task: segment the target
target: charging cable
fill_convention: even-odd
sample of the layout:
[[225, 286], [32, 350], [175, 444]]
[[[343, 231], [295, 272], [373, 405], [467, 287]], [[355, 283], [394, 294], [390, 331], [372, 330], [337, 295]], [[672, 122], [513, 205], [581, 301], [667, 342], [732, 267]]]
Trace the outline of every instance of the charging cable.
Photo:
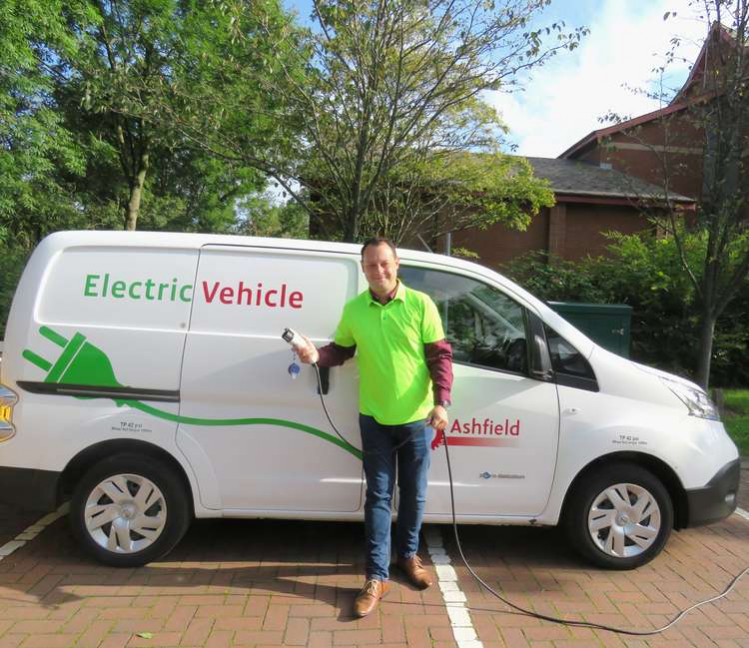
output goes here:
[[442, 444], [444, 445], [449, 479], [452, 519], [452, 524], [457, 548], [462, 561], [469, 572], [479, 584], [495, 597], [511, 608], [525, 615], [555, 623], [570, 626], [604, 630], [627, 635], [644, 636], [662, 633], [674, 625], [691, 611], [705, 604], [716, 601], [724, 597], [734, 588], [736, 584], [749, 570], [749, 565], [733, 578], [727, 587], [719, 594], [696, 603], [682, 610], [670, 621], [664, 626], [651, 630], [636, 630], [605, 625], [596, 623], [550, 616], [527, 609], [512, 602], [497, 592], [489, 585], [473, 570], [464, 554], [460, 541], [456, 519], [452, 472], [451, 468], [447, 436]]
[[[719, 600], [731, 592], [739, 580], [749, 572], [749, 565], [735, 576], [721, 593], [696, 603], [682, 610], [664, 626], [650, 630], [637, 630], [606, 625], [597, 623], [551, 616], [536, 612], [518, 605], [503, 596], [482, 579], [471, 567], [465, 555], [460, 541], [456, 515], [453, 481], [447, 435], [443, 441], [445, 451], [449, 482], [452, 524], [455, 541], [461, 560], [469, 572], [478, 583], [491, 594], [509, 607], [524, 615], [554, 623], [569, 626], [603, 630], [633, 636], [645, 636], [659, 634], [673, 626], [691, 611], [709, 603]], [[317, 378], [320, 400], [327, 419], [331, 427], [340, 439], [350, 446], [349, 441], [342, 435], [333, 421], [326, 406], [323, 393], [321, 377], [317, 363], [312, 363]], [[307, 344], [304, 340], [290, 329], [285, 329], [282, 338], [293, 346], [292, 340], [297, 344]], [[409, 441], [410, 437], [393, 448], [393, 453]], [[474, 611], [488, 611], [467, 607], [463, 609]]]
[[[350, 445], [350, 442], [343, 437], [333, 422], [326, 406], [321, 385], [322, 383], [319, 368], [317, 363], [313, 363], [312, 366], [316, 373], [318, 385], [318, 391], [323, 410], [330, 425], [340, 439]], [[411, 432], [405, 439], [394, 446], [389, 452], [377, 451], [365, 451], [363, 448], [359, 451], [364, 455], [377, 455], [392, 454], [396, 452], [413, 438], [415, 432]]]
[[[323, 410], [330, 425], [333, 430], [342, 442], [349, 446], [351, 445], [350, 441], [345, 438], [339, 431], [332, 419], [325, 402], [322, 385], [322, 381], [318, 364], [315, 362], [310, 364], [315, 369], [318, 387], [318, 392]], [[281, 336], [283, 340], [290, 344], [295, 351], [307, 345], [307, 341], [300, 335], [290, 328], [285, 328]], [[397, 444], [387, 453], [380, 451], [366, 451], [362, 448], [359, 452], [363, 455], [378, 455], [395, 453], [402, 447], [412, 439], [414, 432], [405, 439]]]

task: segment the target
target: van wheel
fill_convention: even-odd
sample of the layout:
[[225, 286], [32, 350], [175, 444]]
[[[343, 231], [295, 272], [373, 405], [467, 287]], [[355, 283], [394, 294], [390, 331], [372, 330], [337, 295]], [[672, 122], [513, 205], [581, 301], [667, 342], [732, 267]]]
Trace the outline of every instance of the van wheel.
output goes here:
[[140, 566], [164, 556], [178, 543], [188, 528], [191, 516], [183, 482], [172, 468], [159, 460], [146, 456], [122, 453], [97, 463], [87, 472], [76, 486], [71, 500], [70, 519], [73, 532], [86, 551], [105, 564], [118, 567], [133, 567]]
[[660, 553], [669, 537], [673, 524], [673, 506], [667, 491], [661, 482], [649, 471], [637, 465], [628, 463], [618, 463], [604, 466], [584, 479], [569, 495], [569, 503], [564, 522], [569, 539], [574, 548], [586, 559], [601, 567], [622, 570], [633, 569], [648, 562]]

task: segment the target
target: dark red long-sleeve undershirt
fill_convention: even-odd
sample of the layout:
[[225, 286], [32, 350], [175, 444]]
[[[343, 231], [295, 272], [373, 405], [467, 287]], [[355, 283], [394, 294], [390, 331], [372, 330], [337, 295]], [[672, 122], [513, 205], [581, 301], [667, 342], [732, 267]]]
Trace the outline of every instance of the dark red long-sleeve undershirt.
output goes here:
[[[438, 404], [442, 402], [451, 400], [451, 389], [453, 380], [452, 363], [452, 349], [450, 343], [444, 339], [436, 342], [424, 344], [425, 355], [433, 386], [434, 403]], [[356, 346], [344, 347], [333, 342], [317, 350], [319, 353], [318, 366], [323, 367], [339, 366], [355, 355]]]

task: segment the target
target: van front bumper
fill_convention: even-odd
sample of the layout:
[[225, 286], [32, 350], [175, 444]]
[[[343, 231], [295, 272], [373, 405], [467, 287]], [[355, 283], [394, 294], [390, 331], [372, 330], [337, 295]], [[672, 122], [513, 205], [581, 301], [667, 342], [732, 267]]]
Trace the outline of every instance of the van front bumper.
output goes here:
[[722, 519], [732, 514], [737, 506], [737, 494], [740, 477], [740, 459], [738, 458], [720, 469], [704, 487], [686, 490], [688, 506], [688, 521], [687, 526], [691, 527], [705, 525]]
[[16, 467], [0, 467], [0, 503], [8, 505], [17, 510], [47, 512], [54, 510], [57, 504], [57, 490], [60, 472]]

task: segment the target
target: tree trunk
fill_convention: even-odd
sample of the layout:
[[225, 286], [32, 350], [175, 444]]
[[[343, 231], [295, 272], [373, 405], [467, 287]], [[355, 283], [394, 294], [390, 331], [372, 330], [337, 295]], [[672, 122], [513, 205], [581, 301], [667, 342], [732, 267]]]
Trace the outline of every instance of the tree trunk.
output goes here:
[[131, 184], [130, 197], [126, 209], [125, 229], [133, 232], [136, 228], [145, 180], [149, 164], [149, 154], [145, 153], [140, 156], [138, 171], [133, 183]]
[[347, 242], [352, 243], [356, 242], [359, 234], [359, 217], [358, 210], [352, 207], [347, 215], [345, 223], [343, 242]]
[[709, 382], [715, 323], [716, 319], [708, 307], [704, 307], [701, 319], [700, 342], [698, 350], [698, 368], [697, 381], [700, 386], [707, 390]]

